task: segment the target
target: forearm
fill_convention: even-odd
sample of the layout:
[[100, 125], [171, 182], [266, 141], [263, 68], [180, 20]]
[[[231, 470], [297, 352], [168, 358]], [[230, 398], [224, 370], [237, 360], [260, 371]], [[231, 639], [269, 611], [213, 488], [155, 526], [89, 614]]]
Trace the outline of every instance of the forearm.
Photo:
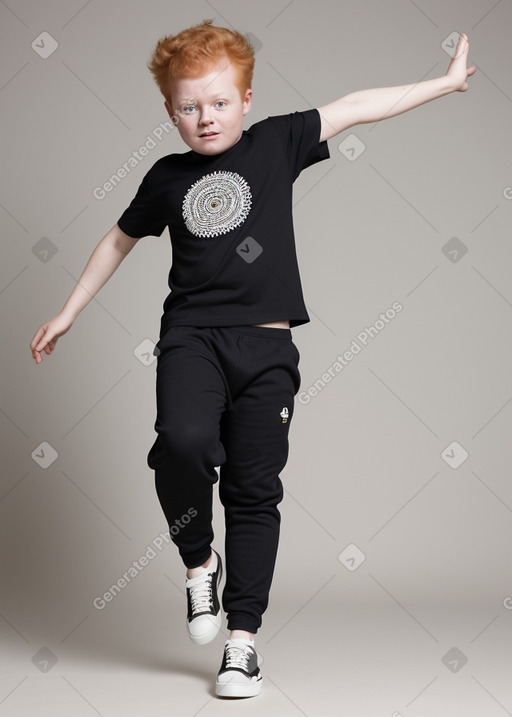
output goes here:
[[358, 123], [375, 122], [395, 116], [452, 92], [453, 88], [449, 78], [444, 76], [408, 85], [369, 89], [359, 91], [346, 95], [343, 99], [357, 104], [357, 111]]
[[106, 283], [118, 267], [128, 252], [128, 248], [121, 248], [113, 239], [113, 229], [98, 244], [91, 255], [76, 285], [60, 312], [68, 315], [74, 320], [82, 310]]

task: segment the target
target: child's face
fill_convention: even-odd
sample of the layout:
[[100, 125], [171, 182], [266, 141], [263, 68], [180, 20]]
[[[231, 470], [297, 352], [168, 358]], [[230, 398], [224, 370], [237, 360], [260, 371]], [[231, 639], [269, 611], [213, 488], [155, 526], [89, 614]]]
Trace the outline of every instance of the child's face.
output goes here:
[[[192, 150], [205, 155], [214, 155], [231, 147], [241, 138], [243, 127], [243, 118], [251, 108], [252, 90], [247, 90], [243, 102], [240, 96], [240, 91], [235, 83], [236, 77], [235, 67], [225, 58], [211, 66], [207, 74], [199, 78], [184, 78], [175, 80], [171, 85], [172, 107], [165, 101], [166, 109], [177, 127], [182, 139]], [[208, 132], [215, 132], [209, 139], [201, 136]]]

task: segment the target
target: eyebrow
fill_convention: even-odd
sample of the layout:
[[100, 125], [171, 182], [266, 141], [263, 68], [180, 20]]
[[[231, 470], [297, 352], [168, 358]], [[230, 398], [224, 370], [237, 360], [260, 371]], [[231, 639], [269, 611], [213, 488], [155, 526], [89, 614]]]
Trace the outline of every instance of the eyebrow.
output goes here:
[[[228, 94], [224, 92], [220, 92], [210, 96], [212, 97], [210, 98], [228, 97]], [[195, 99], [196, 98], [186, 98], [184, 99], [178, 100], [179, 104], [188, 103], [189, 103]]]

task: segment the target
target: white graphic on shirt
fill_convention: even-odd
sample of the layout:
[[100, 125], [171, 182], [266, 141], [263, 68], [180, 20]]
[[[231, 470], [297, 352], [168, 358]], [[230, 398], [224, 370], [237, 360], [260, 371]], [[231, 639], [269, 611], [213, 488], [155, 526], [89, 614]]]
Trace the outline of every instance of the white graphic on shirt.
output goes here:
[[289, 416], [289, 412], [287, 407], [285, 406], [280, 413], [280, 415], [282, 418], [282, 423], [287, 423], [288, 418]]
[[188, 230], [197, 237], [211, 237], [228, 232], [240, 225], [246, 220], [250, 210], [252, 199], [250, 188], [246, 180], [237, 173], [225, 171], [216, 171], [204, 176], [193, 184], [186, 193], [182, 206], [183, 216]]

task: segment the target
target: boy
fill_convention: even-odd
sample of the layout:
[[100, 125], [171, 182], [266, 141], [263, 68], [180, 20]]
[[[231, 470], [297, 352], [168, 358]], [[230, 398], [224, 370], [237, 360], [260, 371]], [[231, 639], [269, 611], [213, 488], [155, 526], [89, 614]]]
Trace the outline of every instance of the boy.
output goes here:
[[60, 313], [38, 329], [30, 345], [36, 364], [42, 361], [41, 351], [51, 355], [59, 337], [68, 331], [80, 311], [100, 289], [141, 237], [160, 234], [169, 226], [173, 258], [157, 347], [157, 396], [156, 439], [147, 457], [148, 464], [155, 472], [155, 490], [186, 568], [187, 630], [193, 642], [206, 645], [217, 635], [221, 622], [218, 593], [223, 571], [222, 557], [212, 548], [212, 489], [219, 478], [219, 496], [225, 511], [226, 532], [225, 545], [226, 580], [222, 600], [230, 631], [216, 683], [217, 696], [254, 696], [261, 692], [262, 678], [253, 641], [266, 609], [277, 555], [283, 487], [279, 475], [286, 463], [294, 397], [300, 385], [299, 353], [292, 340], [291, 329], [309, 321], [302, 294], [294, 242], [292, 216], [292, 184], [303, 169], [330, 156], [326, 140], [352, 126], [390, 117], [451, 92], [468, 90], [467, 79], [477, 67], [465, 68], [470, 43], [463, 33], [445, 76], [412, 85], [372, 89], [353, 93], [318, 109], [270, 117], [243, 130], [243, 118], [251, 109], [254, 50], [242, 34], [215, 26], [211, 19], [158, 42], [148, 67], [165, 99], [165, 107], [190, 152], [161, 157], [145, 175], [130, 205], [94, 251], [78, 283]]

